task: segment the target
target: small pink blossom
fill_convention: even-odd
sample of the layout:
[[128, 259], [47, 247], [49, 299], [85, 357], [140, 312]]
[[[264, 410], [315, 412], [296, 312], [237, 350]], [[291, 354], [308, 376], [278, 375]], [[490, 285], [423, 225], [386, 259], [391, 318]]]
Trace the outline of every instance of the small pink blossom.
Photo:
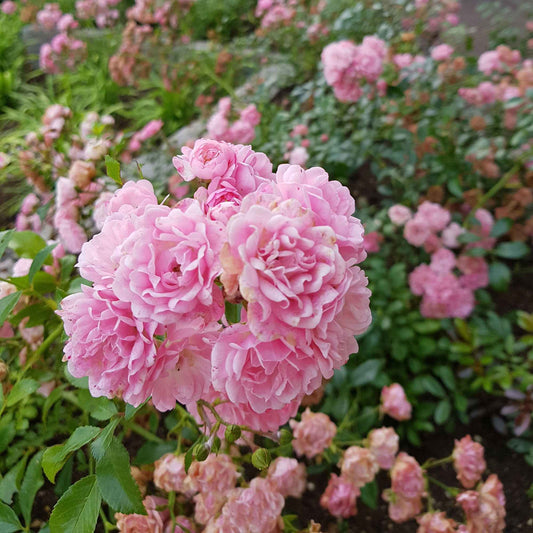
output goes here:
[[404, 522], [417, 516], [422, 511], [422, 503], [421, 498], [406, 498], [398, 494], [396, 494], [392, 491], [384, 491], [383, 496], [384, 500], [389, 502], [388, 511], [389, 516], [392, 521], [398, 523]]
[[400, 204], [396, 204], [388, 209], [388, 215], [392, 223], [396, 225], [401, 226], [405, 224], [412, 218], [412, 214], [411, 210], [407, 207]]
[[188, 473], [187, 486], [192, 490], [206, 494], [211, 493], [225, 494], [235, 487], [238, 476], [237, 469], [230, 456], [223, 454], [218, 455], [214, 454], [210, 454], [205, 461], [200, 462], [196, 461], [192, 463]]
[[169, 510], [158, 511], [156, 507], [161, 507], [167, 505], [167, 500], [162, 498], [151, 496], [147, 496], [143, 501], [144, 505], [148, 515], [115, 513], [116, 524], [118, 529], [121, 533], [163, 533], [165, 521], [169, 518]]
[[289, 160], [289, 164], [294, 165], [298, 165], [304, 167], [309, 157], [308, 153], [305, 147], [300, 146], [293, 149], [290, 153]]
[[442, 241], [445, 246], [449, 248], [456, 248], [460, 246], [458, 239], [459, 236], [463, 234], [466, 230], [455, 222], [451, 222], [442, 232]]
[[383, 241], [383, 237], [378, 231], [374, 231], [369, 233], [365, 233], [364, 238], [363, 244], [364, 248], [367, 253], [377, 253], [380, 249], [380, 242]]
[[403, 234], [405, 239], [411, 244], [418, 247], [422, 246], [426, 240], [430, 237], [431, 231], [429, 227], [426, 222], [420, 219], [415, 217], [415, 218], [408, 220], [405, 225]]
[[457, 524], [454, 520], [447, 518], [444, 512], [437, 513], [427, 513], [417, 518], [419, 526], [416, 533], [455, 533]]
[[153, 476], [154, 483], [157, 487], [167, 492], [175, 491], [178, 492], [185, 492], [184, 486], [184, 482], [187, 475], [185, 471], [184, 456], [178, 456], [168, 453], [155, 462], [154, 477]]
[[17, 9], [17, 7], [16, 3], [10, 0], [7, 0], [1, 3], [1, 11], [5, 14], [10, 15], [15, 13]]
[[438, 274], [446, 274], [451, 272], [455, 266], [456, 262], [455, 254], [446, 248], [442, 248], [432, 254], [431, 259], [430, 268]]
[[322, 413], [312, 413], [308, 407], [302, 414], [300, 423], [294, 420], [290, 420], [290, 426], [293, 431], [294, 439], [292, 443], [295, 451], [299, 456], [304, 455], [310, 459], [320, 454], [330, 446], [337, 431], [336, 426], [326, 414]]
[[482, 445], [473, 441], [469, 434], [459, 441], [455, 440], [455, 445], [453, 453], [454, 467], [457, 473], [457, 477], [465, 488], [472, 488], [481, 477], [486, 468], [486, 464], [484, 458], [484, 449]]
[[320, 505], [326, 509], [334, 516], [340, 518], [348, 518], [357, 514], [356, 499], [360, 494], [360, 490], [350, 482], [332, 473], [328, 485], [320, 500]]
[[306, 472], [305, 465], [293, 458], [281, 457], [277, 457], [271, 464], [268, 470], [267, 479], [278, 492], [285, 498], [289, 496], [297, 498], [301, 498], [306, 488]]
[[345, 450], [341, 463], [341, 477], [349, 481], [357, 487], [361, 487], [372, 481], [379, 469], [379, 465], [370, 449], [364, 448], [357, 446], [351, 446]]
[[460, 278], [460, 282], [463, 287], [473, 290], [485, 287], [489, 284], [489, 271], [487, 263], [483, 257], [474, 257], [467, 255], [461, 255], [457, 261], [457, 266], [463, 274]]
[[411, 419], [411, 411], [412, 409], [411, 405], [407, 399], [403, 387], [397, 383], [395, 383], [389, 386], [384, 386], [381, 392], [381, 405], [380, 410], [385, 414], [387, 414], [393, 418], [400, 421]]
[[500, 59], [500, 55], [497, 51], [493, 50], [494, 51], [488, 51], [481, 54], [478, 60], [478, 70], [482, 72], [486, 75], [488, 75], [494, 72], [499, 72], [503, 70], [503, 65]]
[[454, 48], [449, 45], [445, 44], [441, 44], [433, 48], [431, 52], [431, 57], [436, 61], [444, 61], [450, 58], [454, 51]]
[[395, 494], [407, 499], [416, 499], [423, 496], [425, 483], [422, 469], [416, 460], [411, 456], [404, 452], [400, 452], [396, 458], [396, 460], [391, 470], [392, 488]]
[[387, 470], [393, 466], [396, 454], [398, 453], [399, 445], [399, 438], [394, 429], [389, 427], [384, 427], [380, 428], [374, 429], [368, 434], [368, 446], [375, 458], [380, 468]]

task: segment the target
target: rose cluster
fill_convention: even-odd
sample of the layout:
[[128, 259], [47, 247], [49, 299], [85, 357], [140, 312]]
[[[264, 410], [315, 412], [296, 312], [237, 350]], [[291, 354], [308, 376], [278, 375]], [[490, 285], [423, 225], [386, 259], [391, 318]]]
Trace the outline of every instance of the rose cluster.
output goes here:
[[356, 45], [352, 42], [347, 40], [337, 42], [327, 45], [322, 52], [322, 60], [326, 82], [333, 87], [335, 95], [341, 102], [357, 102], [363, 93], [361, 83], [365, 81], [370, 84], [375, 84], [382, 72], [384, 60], [387, 53], [387, 46], [383, 41], [375, 36], [365, 36], [361, 45]]
[[150, 397], [158, 410], [171, 410], [177, 401], [186, 405], [196, 417], [196, 402], [222, 400], [217, 409], [222, 419], [263, 431], [275, 430], [294, 415], [303, 397], [313, 392], [358, 350], [354, 335], [363, 333], [371, 323], [367, 278], [357, 264], [364, 259], [363, 226], [353, 215], [354, 203], [347, 188], [329, 179], [324, 169], [282, 164], [274, 175], [268, 157], [245, 146], [201, 139], [172, 161], [184, 181], [199, 180], [194, 198], [181, 199], [173, 208], [158, 203], [149, 181], [127, 182], [109, 201], [101, 232], [83, 245], [78, 264], [82, 276], [92, 284], [63, 300], [61, 313], [69, 339], [64, 351], [69, 370], [76, 377], [88, 376], [92, 395], [117, 396], [136, 406]]

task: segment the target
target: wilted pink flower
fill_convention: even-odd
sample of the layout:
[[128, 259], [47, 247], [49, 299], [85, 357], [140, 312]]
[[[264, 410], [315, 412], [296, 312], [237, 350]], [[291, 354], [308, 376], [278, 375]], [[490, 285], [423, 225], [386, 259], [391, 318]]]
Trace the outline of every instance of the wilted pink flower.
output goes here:
[[154, 482], [157, 487], [167, 492], [175, 491], [178, 492], [185, 492], [184, 483], [186, 476], [184, 461], [184, 456], [177, 456], [171, 453], [167, 453], [155, 462], [155, 466], [153, 478]]
[[447, 518], [444, 512], [437, 513], [427, 513], [417, 518], [419, 526], [416, 533], [455, 533], [457, 524], [454, 520]]
[[277, 457], [271, 464], [268, 470], [267, 479], [275, 489], [285, 498], [289, 496], [300, 498], [306, 490], [306, 472], [305, 465], [293, 458], [281, 457]]
[[436, 61], [444, 61], [450, 58], [454, 51], [454, 48], [447, 44], [442, 44], [433, 48], [431, 52], [431, 57]]
[[94, 163], [80, 160], [75, 160], [72, 164], [69, 170], [68, 178], [80, 189], [85, 189], [89, 184], [96, 173]]
[[388, 470], [393, 466], [396, 454], [398, 453], [399, 445], [399, 438], [394, 429], [389, 427], [384, 427], [380, 428], [374, 429], [368, 434], [368, 446], [375, 458], [380, 468]]
[[389, 502], [388, 513], [391, 520], [397, 523], [401, 523], [417, 516], [422, 511], [422, 501], [420, 497], [412, 498], [406, 498], [389, 490], [383, 492], [383, 497], [385, 501]]
[[381, 403], [380, 410], [385, 414], [387, 414], [393, 418], [400, 421], [411, 419], [411, 405], [407, 399], [403, 387], [397, 383], [391, 384], [393, 385], [383, 387], [381, 393]]
[[357, 514], [356, 499], [360, 494], [360, 490], [350, 482], [342, 477], [339, 477], [332, 473], [328, 485], [320, 500], [320, 505], [328, 510], [334, 516], [340, 518], [348, 518]]
[[395, 494], [407, 499], [414, 499], [421, 498], [424, 494], [424, 485], [425, 487], [423, 472], [416, 459], [404, 452], [400, 452], [396, 458], [396, 460], [390, 472], [392, 481], [392, 489]]
[[469, 434], [459, 441], [455, 440], [455, 445], [453, 453], [454, 467], [457, 473], [457, 477], [464, 487], [468, 488], [472, 488], [481, 477], [486, 468], [486, 464], [484, 458], [484, 449], [482, 445], [473, 441]]
[[351, 446], [345, 450], [341, 462], [341, 477], [349, 481], [357, 487], [361, 487], [372, 481], [379, 469], [379, 465], [370, 449], [364, 448], [357, 446]]
[[290, 420], [290, 426], [293, 431], [294, 440], [292, 442], [293, 448], [298, 455], [304, 455], [310, 459], [320, 454], [330, 446], [337, 431], [336, 426], [326, 414], [322, 413], [312, 413], [308, 407], [302, 414], [300, 423], [294, 420]]
[[388, 209], [388, 215], [391, 220], [393, 224], [400, 226], [404, 225], [408, 221], [412, 218], [412, 214], [411, 210], [407, 207], [400, 204], [396, 204]]

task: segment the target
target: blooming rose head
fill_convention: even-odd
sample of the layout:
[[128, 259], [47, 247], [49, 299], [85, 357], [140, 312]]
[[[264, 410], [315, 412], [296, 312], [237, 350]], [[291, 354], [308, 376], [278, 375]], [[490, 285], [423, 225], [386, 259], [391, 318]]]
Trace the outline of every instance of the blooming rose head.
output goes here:
[[399, 438], [394, 429], [387, 427], [380, 428], [374, 429], [368, 434], [368, 446], [375, 458], [380, 468], [388, 470], [393, 466], [396, 454], [398, 453], [399, 445]]
[[330, 446], [336, 433], [337, 429], [335, 425], [327, 415], [323, 413], [312, 413], [308, 407], [302, 414], [300, 423], [293, 420], [290, 421], [290, 425], [293, 432], [294, 439], [292, 443], [294, 449], [298, 455], [304, 455], [310, 459], [320, 454]]
[[218, 493], [223, 494], [234, 488], [238, 477], [237, 469], [230, 456], [223, 454], [218, 455], [214, 454], [210, 454], [205, 461], [194, 461], [189, 469], [186, 485], [192, 490], [206, 494], [211, 493]]
[[183, 455], [178, 457], [174, 454], [168, 453], [155, 462], [154, 477], [154, 484], [159, 488], [168, 492], [174, 491], [179, 492], [185, 492], [184, 487], [184, 481], [187, 475], [185, 471], [184, 459]]
[[440, 512], [438, 513], [427, 513], [417, 518], [417, 521], [419, 525], [417, 533], [455, 533], [457, 524], [454, 520], [447, 518], [444, 512]]
[[395, 462], [391, 470], [392, 488], [395, 494], [407, 499], [415, 499], [424, 496], [424, 481], [423, 472], [419, 464], [415, 459], [404, 452], [400, 452], [397, 457]]
[[457, 473], [457, 478], [465, 488], [472, 488], [479, 480], [486, 468], [486, 464], [484, 458], [484, 449], [482, 445], [473, 441], [469, 434], [459, 441], [455, 440], [455, 445], [453, 453], [454, 467]]
[[121, 533], [163, 533], [164, 529], [164, 525], [170, 514], [168, 510], [162, 511], [156, 511], [157, 507], [167, 506], [168, 501], [165, 499], [152, 496], [147, 496], [143, 501], [144, 505], [148, 515], [115, 513], [115, 517], [118, 529]]
[[392, 223], [399, 226], [403, 225], [412, 218], [412, 214], [411, 210], [407, 207], [399, 204], [396, 204], [389, 208], [387, 213]]
[[341, 463], [341, 477], [349, 481], [357, 487], [361, 487], [372, 481], [380, 467], [370, 449], [364, 448], [357, 446], [352, 446], [345, 450]]
[[293, 458], [281, 457], [277, 457], [271, 464], [268, 470], [267, 479], [278, 492], [285, 498], [289, 496], [300, 498], [306, 490], [306, 470], [304, 465]]
[[405, 394], [403, 387], [396, 383], [389, 386], [384, 386], [381, 392], [381, 405], [380, 409], [382, 413], [387, 414], [393, 418], [400, 421], [411, 419], [411, 413], [412, 407]]
[[356, 499], [360, 494], [360, 490], [349, 481], [332, 473], [328, 485], [320, 500], [320, 505], [326, 509], [334, 516], [340, 518], [346, 518], [353, 516], [357, 513]]

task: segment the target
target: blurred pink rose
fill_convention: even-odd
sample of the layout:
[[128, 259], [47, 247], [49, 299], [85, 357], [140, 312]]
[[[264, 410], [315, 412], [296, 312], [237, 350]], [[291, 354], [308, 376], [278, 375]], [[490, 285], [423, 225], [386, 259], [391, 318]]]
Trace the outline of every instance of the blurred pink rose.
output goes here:
[[411, 405], [407, 399], [403, 387], [396, 383], [389, 386], [384, 386], [381, 392], [381, 404], [380, 409], [382, 413], [386, 414], [399, 421], [408, 420], [411, 418]]

